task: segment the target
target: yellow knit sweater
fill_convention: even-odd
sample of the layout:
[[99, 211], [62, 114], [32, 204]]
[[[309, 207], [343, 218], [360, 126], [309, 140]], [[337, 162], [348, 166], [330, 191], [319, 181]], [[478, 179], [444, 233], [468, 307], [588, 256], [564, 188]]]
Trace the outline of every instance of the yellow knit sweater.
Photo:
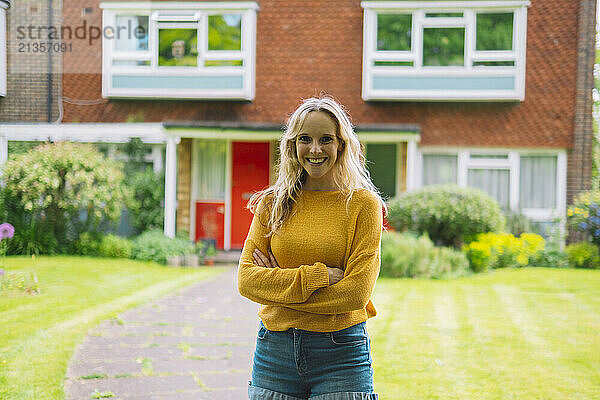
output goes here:
[[[376, 315], [376, 311], [370, 299], [380, 268], [380, 246], [382, 227], [382, 208], [378, 198], [370, 191], [362, 189], [354, 192], [347, 209], [345, 199], [340, 191], [302, 191], [291, 216], [284, 224], [280, 233], [267, 238], [268, 211], [262, 201], [257, 208], [240, 259], [238, 273], [238, 285], [240, 294], [255, 302], [262, 304], [259, 315], [267, 329], [277, 331], [293, 328], [321, 332], [340, 330], [364, 321]], [[272, 251], [280, 268], [267, 268], [254, 265], [252, 254], [256, 247], [268, 257], [268, 249]], [[344, 279], [328, 287], [328, 274], [326, 266], [344, 268]]]

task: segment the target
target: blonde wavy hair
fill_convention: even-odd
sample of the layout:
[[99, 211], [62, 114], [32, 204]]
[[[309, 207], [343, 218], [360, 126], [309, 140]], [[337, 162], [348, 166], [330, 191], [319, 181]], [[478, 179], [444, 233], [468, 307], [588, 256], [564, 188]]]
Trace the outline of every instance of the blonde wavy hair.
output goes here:
[[284, 223], [290, 216], [292, 212], [293, 205], [297, 200], [307, 175], [297, 158], [296, 145], [296, 138], [309, 113], [319, 111], [327, 113], [337, 125], [337, 137], [342, 148], [333, 167], [333, 182], [346, 200], [346, 207], [350, 201], [355, 190], [360, 189], [367, 189], [377, 196], [387, 213], [387, 208], [378, 191], [371, 181], [362, 148], [348, 115], [343, 106], [327, 95], [305, 99], [300, 106], [293, 112], [288, 120], [279, 144], [280, 158], [277, 168], [278, 176], [275, 184], [262, 191], [256, 193], [250, 198], [247, 207], [252, 213], [256, 213], [258, 205], [264, 199], [264, 205], [271, 208], [269, 217], [266, 225], [270, 230], [267, 237], [279, 232]]

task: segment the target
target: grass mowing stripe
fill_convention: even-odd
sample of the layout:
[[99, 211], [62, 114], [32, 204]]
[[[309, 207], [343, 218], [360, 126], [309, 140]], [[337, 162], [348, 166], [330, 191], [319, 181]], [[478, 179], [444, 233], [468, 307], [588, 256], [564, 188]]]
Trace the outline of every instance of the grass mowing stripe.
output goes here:
[[435, 315], [435, 331], [438, 343], [438, 358], [434, 359], [437, 365], [443, 374], [443, 378], [438, 383], [437, 391], [442, 394], [447, 399], [456, 399], [460, 398], [459, 394], [461, 382], [465, 380], [464, 372], [458, 364], [459, 360], [458, 354], [459, 350], [457, 341], [458, 324], [456, 314], [455, 304], [453, 299], [454, 287], [448, 286], [441, 286], [434, 296], [434, 302], [433, 306]]
[[[504, 383], [510, 380], [513, 372], [511, 367], [512, 361], [510, 357], [511, 351], [515, 345], [513, 339], [516, 335], [516, 328], [504, 323], [506, 317], [501, 306], [494, 292], [487, 286], [465, 284], [465, 299], [468, 324], [472, 327], [472, 336], [473, 341], [469, 352], [468, 361], [471, 365], [471, 371], [478, 383], [475, 387], [479, 393], [485, 393], [487, 399], [511, 399], [510, 388]], [[471, 387], [472, 393], [475, 388]]]
[[[522, 367], [526, 367], [529, 373], [519, 381], [512, 381], [515, 387], [512, 392], [532, 398], [539, 398], [542, 390], [553, 393], [549, 398], [568, 398], [573, 392], [565, 391], [564, 387], [572, 387], [575, 382], [566, 382], [568, 386], [558, 385], [552, 389], [540, 388], [535, 382], [551, 380], [563, 380], [560, 371], [556, 366], [560, 364], [559, 357], [555, 343], [548, 339], [545, 333], [551, 333], [552, 337], [556, 338], [556, 330], [548, 330], [552, 323], [543, 316], [543, 310], [549, 305], [539, 301], [533, 302], [527, 300], [528, 294], [524, 292], [522, 284], [517, 283], [509, 285], [503, 283], [491, 286], [506, 309], [514, 326], [518, 328], [521, 341], [525, 342], [524, 353], [520, 355]], [[542, 283], [544, 288], [552, 288], [551, 282]], [[531, 382], [525, 387], [522, 382]], [[547, 293], [543, 293], [543, 297], [548, 298]], [[519, 357], [519, 351], [515, 354]]]
[[582, 301], [578, 296], [573, 293], [559, 293], [558, 297], [566, 304], [568, 304], [571, 308], [575, 309], [578, 316], [580, 319], [583, 314], [587, 324], [591, 327], [595, 328], [596, 330], [600, 331], [600, 313], [598, 313], [598, 309], [600, 309], [600, 307], [596, 306], [594, 308]]
[[71, 357], [76, 343], [82, 340], [88, 330], [100, 321], [123, 311], [128, 308], [204, 279], [220, 270], [206, 270], [206, 274], [184, 275], [158, 283], [129, 295], [112, 300], [108, 303], [99, 305], [83, 311], [69, 320], [60, 322], [48, 328], [39, 330], [3, 355], [9, 360], [0, 374], [0, 398], [9, 400], [48, 399], [54, 400], [64, 398], [62, 387], [68, 361]]
[[[380, 393], [387, 393], [390, 398], [395, 398], [389, 394], [402, 389], [404, 380], [410, 379], [411, 365], [406, 356], [408, 353], [410, 329], [406, 322], [407, 316], [410, 311], [409, 306], [415, 293], [415, 289], [410, 287], [410, 281], [380, 278], [377, 284], [377, 288], [373, 296], [373, 301], [378, 311], [378, 316], [368, 321], [369, 332], [372, 342], [372, 351], [374, 374], [375, 390]], [[386, 340], [377, 340], [384, 337]]]
[[490, 366], [487, 361], [487, 357], [481, 357], [486, 351], [482, 348], [480, 338], [476, 336], [476, 328], [474, 324], [472, 303], [473, 299], [469, 291], [469, 287], [463, 283], [457, 282], [454, 292], [454, 305], [456, 312], [456, 317], [458, 328], [454, 339], [457, 343], [458, 349], [454, 362], [460, 371], [460, 376], [462, 380], [457, 382], [457, 395], [459, 399], [471, 398], [473, 390], [479, 393], [485, 392], [488, 381], [484, 378]]
[[[600, 346], [600, 340], [598, 336], [598, 327], [595, 323], [595, 318], [589, 318], [590, 314], [583, 310], [589, 311], [589, 306], [577, 300], [571, 291], [573, 287], [572, 282], [567, 281], [558, 283], [552, 286], [554, 292], [526, 291], [522, 295], [527, 308], [532, 311], [532, 321], [539, 327], [548, 347], [552, 349], [555, 354], [555, 359], [547, 363], [545, 372], [563, 387], [572, 388], [562, 392], [564, 397], [589, 398], [592, 392], [588, 388], [600, 382], [598, 369], [592, 367], [593, 364], [600, 365], [600, 355], [597, 350]], [[564, 326], [570, 327], [567, 331]]]
[[[512, 270], [501, 270], [448, 281], [437, 281], [380, 279], [374, 294], [374, 301], [379, 311], [378, 317], [369, 321], [373, 350], [376, 389], [382, 399], [484, 399], [488, 400], [527, 399], [559, 399], [600, 400], [600, 338], [596, 324], [600, 309], [599, 297], [600, 271], [587, 271], [529, 268]], [[436, 359], [444, 361], [442, 367], [427, 361]], [[447, 334], [454, 330], [454, 337]]]
[[436, 329], [436, 317], [434, 309], [436, 288], [432, 287], [431, 282], [423, 281], [418, 281], [418, 289], [413, 298], [412, 304], [408, 304], [409, 312], [407, 316], [408, 327], [412, 327], [412, 332], [407, 332], [407, 337], [410, 341], [407, 347], [409, 370], [413, 379], [407, 379], [405, 383], [415, 398], [425, 398], [430, 399], [445, 398], [447, 394], [438, 392], [441, 386], [447, 386], [447, 381], [442, 368], [436, 362], [439, 358], [441, 344], [439, 340], [439, 335]]
[[537, 332], [537, 324], [531, 323], [532, 317], [518, 290], [510, 286], [498, 284], [492, 286], [494, 290], [503, 304], [513, 323], [519, 330], [523, 339], [535, 348], [535, 351], [546, 358], [551, 359], [556, 357], [552, 352], [548, 344]]

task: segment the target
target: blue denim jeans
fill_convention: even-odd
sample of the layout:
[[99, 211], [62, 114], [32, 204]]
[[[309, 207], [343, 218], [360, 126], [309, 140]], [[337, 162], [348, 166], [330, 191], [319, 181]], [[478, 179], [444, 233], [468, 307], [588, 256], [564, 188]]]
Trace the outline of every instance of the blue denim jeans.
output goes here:
[[337, 331], [324, 333], [308, 331], [292, 328], [285, 331], [270, 331], [260, 322], [253, 364], [252, 379], [249, 383], [248, 394], [250, 400], [303, 400], [307, 399], [320, 400], [377, 400], [379, 395], [373, 393], [373, 374], [370, 350], [370, 339], [367, 334], [365, 322]]

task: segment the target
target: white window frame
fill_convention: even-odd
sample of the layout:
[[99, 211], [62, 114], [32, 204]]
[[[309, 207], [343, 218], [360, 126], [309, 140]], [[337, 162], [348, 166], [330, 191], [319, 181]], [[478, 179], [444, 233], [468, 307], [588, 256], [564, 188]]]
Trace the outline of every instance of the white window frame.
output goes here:
[[7, 28], [6, 15], [6, 11], [11, 5], [10, 0], [0, 0], [0, 96], [4, 97], [7, 93], [7, 75], [6, 36]]
[[[527, 8], [530, 4], [530, 0], [520, 0], [499, 2], [495, 1], [364, 1], [360, 4], [364, 9], [363, 56], [363, 79], [362, 96], [364, 100], [408, 100], [437, 101], [441, 100], [506, 101], [523, 101], [525, 97], [525, 72]], [[372, 88], [373, 76], [416, 77], [440, 77], [440, 75], [447, 77], [515, 77], [515, 90], [400, 90], [393, 91]], [[423, 29], [430, 27], [454, 27], [465, 28], [465, 66], [422, 66], [423, 50]], [[476, 14], [481, 13], [501, 13], [513, 12], [513, 45], [511, 51], [476, 51]], [[389, 51], [377, 50], [377, 14], [396, 13], [412, 14], [411, 51]], [[514, 66], [472, 66], [474, 61], [514, 61]], [[412, 61], [414, 66], [374, 66], [375, 61]], [[464, 17], [426, 17], [426, 13], [461, 12]]]
[[[519, 212], [526, 216], [533, 221], [541, 222], [552, 221], [557, 218], [564, 218], [566, 211], [567, 159], [566, 150], [546, 149], [517, 149], [495, 148], [459, 148], [430, 146], [418, 149], [418, 173], [417, 177], [418, 187], [422, 187], [423, 165], [423, 154], [440, 154], [457, 156], [457, 185], [468, 188], [468, 169], [498, 169], [509, 170], [510, 176], [510, 188], [509, 199], [510, 209], [514, 212]], [[557, 157], [556, 186], [556, 208], [520, 208], [519, 204], [520, 186], [520, 156], [552, 156]], [[471, 154], [507, 155], [506, 159], [492, 158], [472, 158]]]
[[[148, 51], [118, 52], [113, 49], [115, 41], [103, 36], [103, 80], [102, 91], [103, 97], [144, 98], [164, 98], [223, 99], [253, 100], [255, 95], [256, 23], [257, 2], [166, 2], [103, 2], [99, 5], [103, 10], [103, 28], [116, 25], [116, 15], [125, 15], [148, 16]], [[195, 77], [228, 76], [243, 77], [243, 89], [204, 89], [134, 88], [112, 88], [112, 75], [115, 73], [139, 76], [191, 76]], [[198, 59], [197, 66], [182, 67], [158, 66], [158, 28], [198, 29]], [[208, 51], [208, 15], [241, 14], [241, 51]], [[205, 60], [242, 60], [243, 66], [204, 66]], [[151, 66], [113, 66], [113, 60], [149, 60]]]

